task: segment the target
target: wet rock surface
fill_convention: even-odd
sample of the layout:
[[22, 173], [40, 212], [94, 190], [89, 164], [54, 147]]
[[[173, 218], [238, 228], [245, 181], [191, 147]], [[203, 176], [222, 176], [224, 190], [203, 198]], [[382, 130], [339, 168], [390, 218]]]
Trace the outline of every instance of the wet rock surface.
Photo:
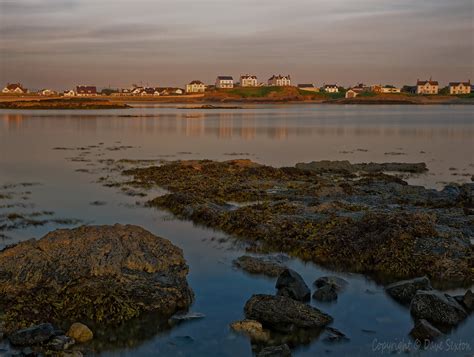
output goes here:
[[234, 266], [247, 272], [248, 273], [258, 275], [265, 275], [271, 277], [275, 277], [280, 275], [286, 268], [279, 260], [268, 257], [256, 257], [245, 255], [234, 260], [233, 263]]
[[291, 332], [300, 329], [321, 329], [332, 322], [332, 318], [328, 315], [315, 308], [290, 298], [283, 296], [277, 296], [258, 294], [260, 295], [253, 295], [247, 302], [244, 309], [246, 318], [258, 321], [265, 327], [271, 330], [278, 331], [285, 333]]
[[181, 250], [173, 245], [167, 240], [157, 237], [140, 227], [129, 225], [115, 225], [113, 226], [84, 226], [74, 229], [55, 230], [38, 240], [32, 239], [4, 249], [0, 254], [0, 305], [5, 312], [3, 318], [6, 330], [10, 331], [44, 321], [61, 324], [77, 321], [89, 321], [101, 324], [117, 324], [137, 316], [146, 311], [157, 311], [168, 317], [178, 310], [186, 309], [192, 301], [193, 295], [186, 281], [188, 269]]
[[365, 163], [351, 164], [348, 160], [338, 161], [321, 160], [323, 161], [313, 161], [309, 163], [300, 163], [296, 164], [296, 168], [312, 171], [319, 173], [350, 173], [361, 172], [380, 173], [385, 171], [388, 172], [401, 172], [420, 173], [428, 171], [425, 163], [399, 163], [395, 162], [385, 163]]
[[427, 341], [432, 341], [444, 334], [424, 319], [421, 319], [416, 321], [414, 328], [410, 332], [410, 336], [416, 340], [421, 342], [422, 345]]
[[434, 324], [443, 325], [454, 326], [458, 324], [468, 316], [468, 315], [461, 305], [452, 297], [446, 294], [436, 291], [418, 291], [411, 302], [410, 311], [413, 316], [418, 319], [424, 319]]
[[316, 300], [323, 302], [329, 302], [337, 300], [338, 297], [336, 287], [328, 284], [323, 286], [319, 288], [313, 293], [312, 297]]
[[266, 342], [270, 339], [270, 335], [269, 331], [265, 330], [262, 325], [259, 321], [246, 319], [247, 320], [237, 321], [233, 322], [230, 326], [233, 331], [244, 333], [250, 337], [253, 342]]
[[290, 357], [292, 356], [291, 351], [288, 345], [284, 344], [284, 345], [275, 346], [271, 346], [263, 348], [257, 355], [257, 357]]
[[345, 279], [335, 276], [325, 276], [319, 278], [314, 281], [313, 285], [318, 288], [321, 288], [326, 286], [330, 286], [334, 288], [337, 292], [344, 290], [348, 283]]
[[285, 269], [279, 276], [275, 286], [278, 291], [277, 295], [288, 297], [300, 301], [309, 301], [311, 292], [301, 276], [295, 271], [291, 269]]
[[329, 267], [368, 274], [385, 283], [426, 275], [435, 283], [453, 286], [465, 285], [474, 279], [472, 267], [473, 251], [469, 236], [474, 236], [474, 223], [467, 213], [472, 205], [472, 184], [452, 185], [441, 191], [409, 185], [400, 178], [377, 171], [349, 172], [343, 167], [319, 172], [299, 167], [275, 168], [255, 163], [249, 160], [236, 160], [221, 162], [204, 160], [200, 161], [174, 161], [158, 166], [126, 170], [123, 174], [134, 177], [126, 184], [132, 187], [143, 188], [162, 187], [170, 192], [149, 201], [147, 205], [166, 209], [178, 216], [228, 233], [241, 238], [254, 245], [256, 250], [285, 252]]
[[38, 325], [16, 331], [9, 335], [8, 337], [11, 344], [17, 346], [29, 346], [33, 345], [40, 344], [48, 340], [55, 335], [55, 329], [51, 324], [47, 323], [42, 324]]
[[403, 304], [409, 304], [412, 300], [416, 293], [421, 290], [427, 291], [432, 289], [430, 281], [427, 277], [421, 277], [413, 279], [398, 282], [388, 285], [385, 290], [393, 299]]

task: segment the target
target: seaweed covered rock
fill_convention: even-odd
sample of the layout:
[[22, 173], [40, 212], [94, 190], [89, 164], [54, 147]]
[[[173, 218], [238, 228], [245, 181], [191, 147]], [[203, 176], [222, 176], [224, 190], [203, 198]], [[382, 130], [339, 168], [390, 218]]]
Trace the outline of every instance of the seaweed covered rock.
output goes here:
[[454, 298], [449, 295], [433, 290], [434, 291], [418, 291], [411, 302], [410, 309], [412, 315], [418, 319], [424, 319], [434, 324], [454, 326], [458, 324], [467, 317], [467, 313], [459, 303]]
[[385, 288], [385, 291], [395, 300], [403, 304], [409, 304], [415, 295], [419, 290], [423, 290], [427, 291], [432, 289], [430, 281], [427, 277], [420, 277], [412, 279], [398, 282], [391, 284]]
[[296, 300], [301, 301], [306, 301], [310, 300], [310, 290], [306, 284], [301, 276], [295, 271], [291, 269], [285, 269], [279, 276], [275, 286], [278, 291], [278, 295], [283, 296], [289, 297]]
[[284, 345], [275, 346], [271, 346], [263, 348], [257, 355], [257, 357], [290, 357], [292, 356], [291, 351], [287, 344], [282, 344]]
[[11, 330], [40, 322], [47, 321], [64, 325], [65, 322], [88, 321], [106, 324], [114, 324], [133, 318], [145, 311], [156, 311], [166, 316], [170, 316], [176, 311], [186, 309], [192, 302], [193, 294], [186, 281], [188, 270], [181, 250], [167, 240], [160, 238], [137, 226], [116, 224], [112, 226], [83, 226], [73, 229], [62, 229], [51, 232], [39, 240], [29, 240], [3, 250], [0, 254], [0, 306], [6, 312], [3, 317], [7, 329]]
[[233, 261], [233, 265], [238, 268], [243, 270], [251, 274], [261, 275], [265, 275], [271, 277], [275, 277], [280, 275], [284, 271], [286, 267], [281, 264], [281, 262], [267, 258], [254, 257], [246, 255], [239, 257]]
[[283, 296], [277, 296], [258, 294], [251, 297], [247, 302], [244, 309], [246, 318], [259, 321], [263, 326], [272, 330], [286, 333], [294, 331], [298, 329], [321, 329], [333, 321], [332, 317], [315, 308], [290, 298]]

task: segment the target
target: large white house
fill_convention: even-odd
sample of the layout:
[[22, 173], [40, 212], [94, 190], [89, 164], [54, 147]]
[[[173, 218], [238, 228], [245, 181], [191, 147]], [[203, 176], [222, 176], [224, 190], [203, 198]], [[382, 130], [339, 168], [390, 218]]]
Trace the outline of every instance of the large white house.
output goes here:
[[439, 89], [439, 85], [438, 81], [434, 81], [430, 79], [431, 80], [423, 81], [417, 80], [416, 90], [416, 94], [423, 94], [421, 95], [428, 94], [438, 94]]
[[7, 94], [24, 94], [28, 93], [28, 90], [21, 85], [21, 83], [8, 83], [6, 87], [4, 89], [3, 87], [2, 93]]
[[452, 95], [461, 94], [467, 94], [471, 93], [471, 85], [470, 80], [466, 82], [450, 82], [449, 85], [450, 94]]
[[245, 74], [247, 75], [241, 75], [240, 78], [240, 85], [243, 87], [254, 87], [258, 86], [257, 76], [253, 75]]
[[283, 76], [281, 75], [271, 75], [273, 76], [268, 79], [268, 85], [271, 86], [291, 86], [291, 80], [290, 75]]
[[201, 93], [205, 92], [206, 87], [204, 83], [199, 80], [194, 80], [187, 84], [186, 87], [186, 92], [189, 93]]
[[335, 84], [324, 84], [323, 88], [324, 92], [329, 93], [338, 93], [339, 91], [339, 89], [337, 85]]
[[227, 88], [233, 88], [234, 86], [233, 76], [217, 76], [215, 84], [216, 88], [222, 89]]

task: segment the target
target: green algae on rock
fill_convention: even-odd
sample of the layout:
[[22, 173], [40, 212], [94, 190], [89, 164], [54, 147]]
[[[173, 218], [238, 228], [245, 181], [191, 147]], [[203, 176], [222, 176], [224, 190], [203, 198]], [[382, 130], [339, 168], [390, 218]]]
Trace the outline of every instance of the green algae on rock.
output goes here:
[[356, 173], [338, 170], [322, 173], [302, 168], [288, 167], [276, 168], [255, 163], [249, 160], [236, 160], [221, 162], [204, 160], [200, 161], [172, 161], [159, 166], [126, 170], [123, 174], [133, 176], [133, 180], [125, 184], [133, 187], [150, 188], [158, 186], [170, 192], [147, 202], [151, 206], [167, 209], [178, 216], [206, 226], [219, 229], [257, 245], [263, 251], [282, 251], [329, 267], [367, 274], [386, 282], [426, 275], [435, 283], [455, 285], [471, 284], [474, 276], [473, 261], [473, 250], [469, 237], [474, 236], [474, 221], [465, 211], [472, 206], [473, 184], [447, 187], [441, 191], [410, 185], [396, 177], [379, 172]]
[[181, 250], [167, 240], [160, 238], [137, 226], [116, 224], [112, 226], [83, 226], [73, 229], [62, 229], [51, 232], [39, 240], [32, 239], [4, 249], [0, 254], [0, 306], [5, 313], [3, 317], [6, 329], [11, 331], [18, 328], [41, 322], [51, 322], [60, 325], [68, 322], [81, 321], [106, 325], [117, 324], [135, 317], [146, 311], [158, 312], [167, 318], [177, 311], [186, 309], [193, 301], [193, 294], [186, 281], [188, 270]]

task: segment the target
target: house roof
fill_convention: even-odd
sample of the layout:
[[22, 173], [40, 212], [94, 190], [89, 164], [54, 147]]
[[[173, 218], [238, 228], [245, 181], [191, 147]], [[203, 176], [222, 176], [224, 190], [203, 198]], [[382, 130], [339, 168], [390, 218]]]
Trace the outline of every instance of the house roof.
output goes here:
[[257, 76], [255, 75], [250, 75], [246, 74], [248, 75], [241, 75], [241, 79], [257, 79]]
[[459, 86], [461, 84], [465, 86], [469, 86], [471, 85], [470, 80], [466, 82], [451, 82], [450, 81], [449, 86]]
[[217, 79], [220, 80], [233, 80], [233, 77], [231, 76], [218, 76]]
[[189, 83], [190, 84], [192, 85], [193, 84], [203, 85], [204, 83], [202, 81], [198, 80], [194, 80]]
[[97, 90], [95, 86], [77, 86], [76, 88], [77, 92], [87, 92], [96, 93], [96, 89]]
[[427, 83], [431, 85], [439, 85], [438, 82], [438, 81], [429, 80], [425, 81], [422, 81], [418, 80], [417, 83], [417, 85], [426, 85]]
[[337, 85], [335, 84], [326, 84], [325, 83], [324, 88], [337, 88]]
[[20, 83], [8, 83], [6, 87], [9, 90], [17, 90], [15, 89], [19, 88], [24, 91], [25, 91], [25, 90]]
[[290, 80], [290, 75], [285, 76], [279, 75], [272, 75], [269, 80], [278, 79], [286, 79]]

